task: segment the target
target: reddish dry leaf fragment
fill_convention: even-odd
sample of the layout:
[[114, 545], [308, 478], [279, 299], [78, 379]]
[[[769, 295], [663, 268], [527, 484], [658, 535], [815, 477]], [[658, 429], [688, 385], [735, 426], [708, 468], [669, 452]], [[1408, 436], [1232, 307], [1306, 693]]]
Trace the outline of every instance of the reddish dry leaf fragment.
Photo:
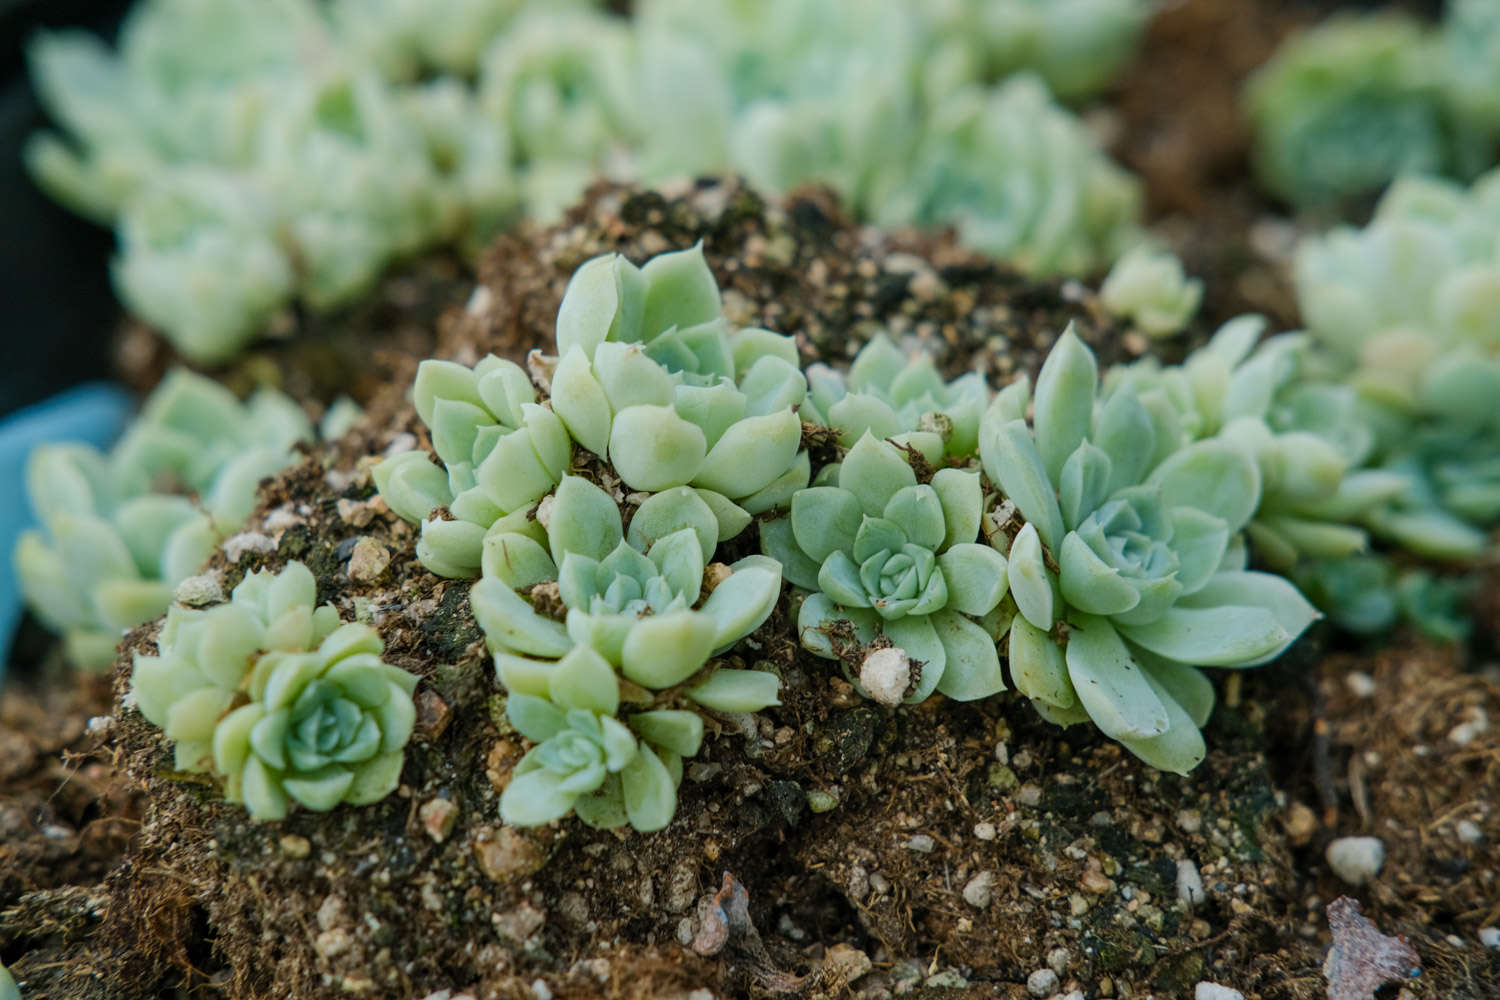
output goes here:
[[1373, 1000], [1376, 990], [1388, 982], [1410, 978], [1420, 974], [1421, 960], [1414, 948], [1402, 937], [1393, 937], [1382, 934], [1371, 921], [1362, 915], [1358, 902], [1349, 897], [1338, 897], [1326, 909], [1334, 942], [1325, 961], [1323, 971], [1328, 981], [1328, 1000]]

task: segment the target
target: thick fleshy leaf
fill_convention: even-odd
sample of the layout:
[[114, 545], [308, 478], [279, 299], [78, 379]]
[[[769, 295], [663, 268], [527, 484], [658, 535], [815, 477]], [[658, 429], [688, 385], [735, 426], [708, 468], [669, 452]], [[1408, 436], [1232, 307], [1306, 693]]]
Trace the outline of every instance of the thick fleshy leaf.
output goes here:
[[873, 395], [854, 391], [830, 406], [826, 415], [829, 425], [839, 429], [841, 443], [852, 444], [868, 433], [879, 439], [891, 437], [905, 429], [904, 423], [890, 404]]
[[744, 497], [763, 489], [791, 468], [797, 456], [801, 439], [801, 423], [792, 410], [784, 410], [762, 416], [744, 418], [730, 426], [707, 454], [692, 480], [693, 484], [732, 497]]
[[983, 492], [979, 473], [958, 469], [947, 468], [938, 470], [933, 477], [930, 485], [937, 495], [942, 508], [945, 524], [945, 536], [941, 546], [946, 548], [959, 544], [973, 542], [978, 538], [982, 516]]
[[948, 590], [947, 607], [960, 612], [978, 617], [989, 613], [1004, 597], [1008, 589], [1008, 560], [991, 546], [970, 542], [953, 545], [937, 559]]
[[1260, 502], [1261, 480], [1256, 462], [1239, 447], [1216, 440], [1205, 440], [1190, 445], [1172, 454], [1153, 471], [1148, 481], [1161, 487], [1162, 502], [1168, 507], [1190, 507], [1213, 515], [1224, 521], [1231, 534], [1238, 532], [1250, 519]]
[[1050, 548], [1059, 544], [1064, 533], [1061, 508], [1029, 427], [1021, 419], [998, 424], [987, 419], [981, 426], [980, 441], [982, 465], [987, 475], [1015, 505], [1025, 520], [1034, 527], [1042, 542]]
[[262, 821], [270, 821], [284, 819], [288, 809], [287, 796], [275, 774], [258, 758], [251, 756], [246, 762], [240, 778], [240, 795], [252, 818]]
[[[1287, 637], [1284, 644], [1265, 654], [1257, 661], [1239, 664], [1245, 666], [1259, 665], [1277, 656], [1312, 624], [1322, 616], [1290, 581], [1276, 574], [1250, 571], [1216, 573], [1201, 589], [1178, 600], [1181, 607], [1211, 609], [1228, 605], [1247, 605], [1264, 609], [1273, 616]], [[1230, 666], [1205, 660], [1203, 664]]]
[[175, 700], [168, 709], [163, 732], [171, 739], [184, 742], [205, 743], [212, 740], [215, 727], [231, 702], [234, 692], [216, 687], [204, 687], [184, 694]]
[[214, 767], [221, 775], [234, 775], [242, 771], [251, 752], [250, 735], [252, 731], [265, 715], [264, 705], [252, 702], [236, 709], [220, 720], [213, 733], [213, 749]]
[[476, 577], [481, 567], [485, 528], [467, 521], [431, 519], [423, 522], [416, 553], [422, 565], [437, 575], [453, 578]]
[[[752, 517], [750, 513], [724, 495], [714, 491], [698, 488], [693, 491], [709, 508], [717, 522], [717, 542], [724, 542], [736, 537], [751, 523]], [[713, 553], [709, 552], [704, 558], [711, 559]]]
[[552, 703], [564, 710], [585, 709], [603, 716], [614, 716], [619, 706], [618, 678], [611, 666], [596, 650], [578, 645], [557, 663], [548, 680], [548, 692]]
[[1034, 400], [1034, 422], [1037, 448], [1048, 476], [1053, 482], [1057, 482], [1065, 462], [1089, 433], [1098, 379], [1097, 363], [1091, 350], [1076, 336], [1070, 323], [1049, 352], [1037, 379]]
[[821, 563], [834, 551], [852, 552], [856, 535], [865, 519], [859, 499], [852, 492], [837, 487], [813, 487], [799, 491], [792, 498], [790, 523], [798, 545], [803, 553], [815, 563]]
[[673, 396], [667, 401], [679, 415], [700, 428], [703, 432], [711, 454], [713, 448], [730, 427], [746, 416], [746, 397], [731, 382], [722, 381], [708, 386], [681, 384], [675, 386]]
[[574, 812], [580, 821], [591, 827], [599, 829], [612, 829], [627, 825], [628, 819], [625, 813], [619, 775], [611, 773], [600, 786], [591, 793], [579, 796], [573, 803]]
[[402, 452], [379, 463], [372, 471], [372, 477], [378, 490], [392, 511], [408, 521], [417, 522], [427, 518], [435, 507], [448, 504], [452, 499], [446, 472], [430, 461], [425, 453], [417, 451]]
[[498, 679], [507, 692], [527, 694], [542, 698], [550, 697], [550, 678], [558, 661], [529, 658], [495, 649], [493, 656]]
[[711, 674], [707, 680], [687, 690], [686, 694], [690, 699], [708, 709], [729, 714], [760, 711], [767, 707], [779, 704], [780, 679], [770, 672], [753, 670], [719, 669]]
[[762, 551], [781, 565], [783, 578], [795, 586], [808, 590], [817, 590], [820, 564], [808, 558], [796, 541], [790, 516], [784, 516], [760, 522], [759, 528]]
[[404, 762], [404, 749], [381, 754], [353, 767], [353, 780], [344, 793], [343, 801], [353, 805], [371, 804], [384, 798], [396, 789]]
[[483, 578], [471, 588], [471, 606], [476, 619], [492, 644], [528, 655], [557, 658], [566, 654], [573, 645], [563, 624], [538, 614], [527, 600], [518, 595], [497, 578]]
[[[698, 538], [704, 564], [711, 560], [719, 540], [720, 524], [715, 512], [703, 496], [705, 492], [682, 486], [651, 495], [643, 502], [632, 517], [626, 537], [632, 547], [642, 552], [649, 551], [658, 540], [684, 528], [691, 528]], [[750, 520], [746, 514], [745, 524]]]
[[412, 391], [414, 405], [423, 422], [431, 427], [433, 423], [436, 403], [442, 399], [465, 402], [476, 407], [482, 407], [483, 403], [478, 391], [476, 375], [469, 367], [450, 361], [429, 359], [419, 365]]
[[1129, 737], [1119, 740], [1123, 745], [1147, 764], [1157, 769], [1185, 775], [1203, 761], [1206, 754], [1206, 747], [1198, 726], [1167, 689], [1160, 685], [1150, 673], [1142, 673], [1148, 684], [1166, 710], [1168, 722], [1166, 731], [1157, 736], [1143, 738]]
[[790, 467], [765, 487], [748, 496], [736, 498], [737, 505], [748, 514], [756, 515], [787, 508], [796, 492], [809, 486], [811, 471], [810, 459], [807, 450], [801, 450], [795, 457]]
[[692, 528], [686, 527], [659, 539], [652, 545], [648, 554], [650, 561], [674, 594], [684, 595], [688, 604], [694, 603], [702, 586], [705, 566], [700, 537]]
[[1112, 463], [1105, 451], [1084, 440], [1063, 465], [1059, 481], [1059, 496], [1064, 525], [1069, 531], [1074, 530], [1108, 498], [1112, 476]]
[[623, 538], [619, 509], [611, 498], [600, 488], [582, 477], [565, 476], [558, 485], [553, 497], [547, 528], [550, 550], [554, 561], [560, 565], [566, 553], [574, 553], [600, 562], [614, 551]]
[[524, 427], [501, 437], [475, 471], [476, 481], [501, 511], [507, 513], [531, 504], [551, 489], [557, 481], [535, 452], [530, 431]]
[[824, 562], [819, 571], [817, 581], [818, 587], [837, 603], [846, 607], [867, 608], [872, 605], [860, 575], [860, 566], [842, 551], [834, 551]]
[[704, 729], [702, 718], [695, 712], [679, 710], [655, 710], [635, 714], [629, 717], [628, 724], [642, 739], [655, 746], [664, 748], [683, 757], [694, 757], [701, 747]]
[[898, 490], [886, 505], [880, 516], [899, 525], [910, 542], [920, 547], [934, 551], [941, 547], [946, 537], [946, 529], [942, 507], [937, 494], [930, 485], [919, 484]]
[[1050, 634], [1034, 627], [1022, 615], [1016, 615], [1011, 623], [1008, 640], [1008, 654], [1011, 676], [1020, 692], [1034, 701], [1040, 701], [1064, 709], [1072, 708], [1077, 702], [1068, 673], [1063, 651]]
[[914, 690], [905, 700], [908, 704], [919, 703], [931, 695], [941, 682], [946, 668], [947, 653], [940, 636], [928, 616], [909, 616], [898, 620], [886, 621], [883, 626], [885, 634], [893, 644], [903, 650], [914, 665], [920, 667], [920, 675]]
[[714, 616], [690, 611], [681, 611], [640, 619], [631, 629], [623, 644], [621, 669], [627, 678], [647, 688], [658, 689], [669, 687], [685, 680], [704, 666], [714, 647], [719, 627]]
[[609, 342], [598, 347], [594, 354], [592, 366], [595, 377], [603, 388], [611, 411], [617, 414], [628, 407], [639, 405], [672, 406], [677, 382], [670, 373], [648, 355], [640, 344]]
[[475, 439], [481, 427], [495, 425], [496, 421], [483, 406], [454, 399], [440, 398], [434, 401], [433, 417], [429, 424], [433, 447], [442, 461], [449, 464], [472, 460]]
[[1126, 487], [1137, 485], [1151, 467], [1155, 454], [1155, 428], [1150, 416], [1140, 401], [1131, 392], [1117, 391], [1105, 402], [1100, 411], [1091, 440], [1110, 459], [1110, 475], [1102, 495], [1107, 497]]
[[316, 771], [289, 775], [282, 779], [282, 787], [289, 796], [308, 808], [317, 811], [327, 811], [339, 804], [352, 784], [355, 775], [345, 766], [331, 764]]
[[1194, 666], [1253, 666], [1284, 649], [1293, 639], [1267, 608], [1242, 605], [1221, 605], [1213, 607], [1191, 607], [1179, 603], [1166, 611], [1159, 619], [1147, 624], [1120, 626], [1121, 633], [1132, 642], [1167, 659]]
[[1007, 581], [1011, 596], [1022, 615], [1037, 628], [1047, 632], [1056, 620], [1054, 587], [1051, 576], [1044, 563], [1041, 542], [1034, 524], [1028, 521], [1012, 542], [1007, 564]]
[[1077, 697], [1100, 730], [1115, 739], [1155, 737], [1166, 732], [1169, 724], [1167, 711], [1113, 626], [1104, 618], [1080, 614], [1069, 616], [1070, 632], [1065, 652], [1070, 679]]
[[760, 566], [746, 566], [735, 571], [726, 579], [718, 584], [701, 607], [701, 612], [712, 617], [716, 624], [714, 648], [721, 649], [734, 643], [760, 626], [770, 616], [781, 593], [781, 577], [779, 572]]
[[618, 254], [606, 254], [587, 261], [576, 270], [570, 279], [559, 308], [556, 321], [555, 338], [559, 354], [565, 355], [576, 345], [590, 358], [597, 347], [607, 339], [633, 341], [639, 338], [639, 318], [645, 291], [645, 282], [639, 269]]
[[643, 746], [638, 754], [620, 773], [622, 795], [626, 814], [632, 827], [640, 832], [650, 832], [665, 828], [675, 813], [676, 805], [676, 786], [668, 769], [649, 746]]
[[646, 286], [641, 331], [645, 339], [672, 327], [686, 328], [717, 319], [721, 312], [720, 294], [717, 283], [705, 260], [701, 242], [685, 250], [658, 254], [645, 263], [640, 272]]
[[572, 438], [596, 455], [606, 456], [613, 412], [603, 386], [595, 374], [588, 358], [581, 347], [576, 346], [562, 357], [553, 374], [551, 389], [551, 402], [554, 411], [563, 422]]
[[678, 416], [667, 406], [634, 406], [617, 413], [611, 432], [609, 457], [620, 477], [631, 489], [654, 492], [685, 484], [692, 480], [702, 465], [707, 452], [706, 439], [699, 428]]
[[536, 826], [561, 818], [572, 809], [576, 796], [563, 790], [564, 778], [543, 768], [514, 775], [501, 796], [500, 813], [502, 821], [515, 826]]
[[899, 489], [917, 484], [915, 474], [910, 465], [895, 447], [866, 433], [845, 456], [840, 468], [838, 486], [856, 496], [866, 516], [879, 517], [886, 505]]
[[486, 535], [483, 542], [481, 568], [482, 575], [499, 580], [512, 589], [523, 590], [542, 582], [557, 579], [557, 567], [546, 549], [530, 537], [511, 533]]
[[959, 614], [949, 611], [941, 611], [931, 617], [932, 624], [945, 650], [945, 663], [942, 675], [936, 686], [937, 691], [958, 701], [969, 701], [987, 697], [1005, 689], [1002, 673], [995, 643], [983, 628]]
[[533, 743], [542, 743], [552, 738], [565, 729], [567, 724], [564, 710], [545, 698], [512, 692], [506, 700], [506, 715], [514, 728]]
[[1148, 651], [1136, 647], [1131, 650], [1137, 663], [1157, 685], [1159, 695], [1164, 692], [1184, 710], [1196, 726], [1200, 728], [1207, 723], [1215, 703], [1215, 695], [1212, 683], [1198, 668], [1160, 658]]
[[536, 403], [536, 394], [527, 372], [514, 362], [489, 355], [475, 366], [478, 393], [486, 409], [504, 424], [514, 428], [524, 421], [524, 405]]
[[1074, 530], [1064, 537], [1058, 559], [1059, 567], [1058, 581], [1062, 597], [1071, 606], [1089, 614], [1110, 616], [1128, 611], [1140, 604], [1141, 594], [1136, 582], [1121, 575], [1118, 570], [1104, 562]]

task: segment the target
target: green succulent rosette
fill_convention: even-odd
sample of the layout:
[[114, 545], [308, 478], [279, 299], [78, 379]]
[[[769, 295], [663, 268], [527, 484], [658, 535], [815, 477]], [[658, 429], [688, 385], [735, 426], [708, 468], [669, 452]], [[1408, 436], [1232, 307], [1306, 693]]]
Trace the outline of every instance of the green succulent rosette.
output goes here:
[[[382, 461], [373, 471], [373, 481], [391, 509], [404, 519], [423, 524], [416, 554], [424, 566], [440, 576], [474, 577], [480, 568], [484, 535], [499, 517], [531, 506], [558, 483], [569, 467], [573, 444], [564, 425], [549, 407], [540, 403], [527, 374], [517, 365], [490, 355], [471, 368], [452, 362], [428, 359], [420, 364], [412, 395], [417, 412], [430, 431], [432, 446], [443, 466], [434, 466], [424, 451], [408, 451]], [[447, 510], [447, 517], [434, 512], [440, 507]]]
[[631, 490], [656, 492], [687, 485], [715, 493], [753, 515], [785, 503], [791, 492], [808, 481], [809, 467], [796, 410], [807, 392], [793, 339], [753, 327], [732, 332], [722, 313], [719, 289], [699, 247], [658, 255], [639, 268], [617, 254], [598, 257], [582, 265], [571, 278], [557, 317], [557, 361], [551, 375], [551, 405], [574, 440], [608, 462]]
[[1213, 689], [1199, 667], [1254, 667], [1277, 657], [1319, 615], [1291, 583], [1276, 575], [1246, 571], [1235, 539], [1257, 509], [1262, 483], [1255, 458], [1233, 441], [1213, 437], [1179, 447], [1145, 403], [1133, 394], [1117, 394], [1098, 408], [1098, 371], [1091, 351], [1068, 330], [1053, 348], [1038, 378], [1032, 425], [1024, 420], [1027, 391], [1024, 381], [998, 396], [980, 429], [983, 470], [1025, 521], [1010, 540], [1007, 571], [1010, 595], [1018, 612], [1010, 626], [1008, 649], [1012, 680], [1046, 718], [1065, 724], [1089, 720], [1153, 767], [1184, 773], [1200, 763], [1206, 751], [1200, 730], [1213, 706]]
[[1203, 285], [1201, 280], [1187, 277], [1180, 259], [1173, 253], [1143, 245], [1129, 249], [1114, 265], [1100, 288], [1100, 300], [1111, 313], [1128, 318], [1136, 328], [1151, 337], [1165, 337], [1180, 332], [1197, 312], [1202, 299]]
[[[762, 524], [763, 550], [783, 564], [789, 582], [813, 592], [802, 601], [797, 625], [802, 645], [821, 656], [839, 659], [862, 690], [875, 696], [870, 671], [880, 671], [891, 655], [868, 663], [874, 649], [895, 647], [904, 655], [910, 681], [898, 690], [881, 690], [877, 699], [891, 703], [922, 701], [935, 691], [960, 700], [979, 699], [1004, 689], [994, 636], [979, 621], [997, 608], [1006, 593], [1006, 559], [997, 550], [978, 542], [983, 496], [978, 472], [943, 469], [921, 484], [897, 447], [865, 433], [826, 482], [794, 494], [789, 516]], [[854, 648], [836, 646], [834, 639], [851, 631], [856, 641]]]
[[82, 667], [108, 666], [123, 632], [164, 613], [178, 584], [197, 570], [221, 539], [238, 528], [255, 506], [258, 483], [292, 464], [294, 442], [314, 439], [313, 427], [300, 406], [279, 392], [263, 388], [243, 404], [221, 385], [181, 368], [166, 375], [125, 435], [108, 454], [78, 443], [41, 446], [27, 460], [26, 489], [42, 528], [22, 533], [14, 551], [14, 565], [22, 594], [42, 622], [64, 637], [68, 659]]
[[315, 606], [317, 584], [303, 563], [291, 562], [280, 573], [252, 572], [235, 588], [229, 602], [203, 611], [172, 606], [157, 641], [158, 655], [135, 655], [129, 691], [136, 708], [173, 743], [178, 770], [211, 772], [222, 781], [226, 800], [244, 804], [256, 820], [283, 819], [293, 801], [313, 810], [328, 810], [340, 803], [365, 804], [379, 800], [395, 788], [415, 719], [412, 693], [419, 678], [379, 660], [384, 645], [372, 627], [355, 623], [341, 625], [332, 605]]
[[918, 449], [931, 463], [975, 454], [979, 422], [991, 396], [982, 376], [971, 372], [945, 384], [929, 354], [908, 358], [882, 331], [860, 349], [846, 374], [819, 362], [807, 367], [808, 394], [799, 411], [804, 421], [838, 429], [840, 445], [851, 447], [868, 431], [876, 437]]

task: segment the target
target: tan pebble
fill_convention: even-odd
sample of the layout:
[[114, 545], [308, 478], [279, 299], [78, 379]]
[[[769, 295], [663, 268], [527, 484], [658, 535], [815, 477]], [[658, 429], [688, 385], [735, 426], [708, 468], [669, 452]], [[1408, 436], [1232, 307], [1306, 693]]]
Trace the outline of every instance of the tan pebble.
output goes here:
[[323, 958], [329, 959], [348, 951], [352, 943], [352, 939], [347, 931], [341, 927], [335, 927], [319, 933], [314, 940], [315, 951]]
[[351, 553], [348, 569], [348, 576], [351, 581], [357, 583], [373, 583], [382, 577], [388, 569], [391, 559], [390, 553], [384, 545], [365, 535], [357, 540]]
[[366, 502], [348, 499], [339, 499], [336, 504], [337, 513], [341, 519], [352, 526], [360, 528], [367, 526], [373, 519], [375, 512]]
[[513, 769], [520, 759], [521, 751], [514, 741], [506, 739], [500, 739], [493, 744], [486, 758], [486, 776], [496, 790], [503, 792], [510, 782]]
[[476, 862], [487, 877], [496, 882], [504, 882], [536, 871], [542, 866], [544, 859], [541, 849], [526, 836], [509, 827], [503, 827], [496, 831], [481, 831], [474, 844]]
[[445, 840], [455, 825], [460, 808], [447, 798], [437, 797], [424, 803], [419, 809], [419, 816], [424, 830], [434, 841], [440, 843]]
[[1084, 872], [1080, 880], [1080, 884], [1085, 891], [1098, 895], [1102, 895], [1114, 891], [1115, 883], [1098, 869], [1092, 867]]
[[311, 847], [310, 842], [306, 837], [289, 834], [281, 838], [279, 844], [282, 855], [294, 860], [300, 860], [309, 856]]
[[1319, 827], [1318, 818], [1311, 808], [1300, 802], [1293, 802], [1288, 808], [1281, 820], [1290, 841], [1294, 846], [1302, 846], [1309, 842]]
[[825, 955], [823, 966], [826, 974], [845, 984], [850, 984], [870, 972], [873, 967], [873, 963], [866, 953], [848, 944], [841, 942], [830, 947]]

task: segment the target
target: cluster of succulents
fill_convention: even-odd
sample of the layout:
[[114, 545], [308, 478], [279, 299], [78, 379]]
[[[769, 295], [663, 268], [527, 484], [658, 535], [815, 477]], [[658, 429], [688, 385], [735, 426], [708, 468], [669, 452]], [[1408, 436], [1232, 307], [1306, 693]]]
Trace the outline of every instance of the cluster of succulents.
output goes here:
[[1135, 238], [1140, 196], [1134, 179], [1107, 159], [1081, 122], [1055, 103], [1037, 72], [1070, 98], [1096, 90], [1131, 49], [1149, 5], [1142, 0], [925, 4], [742, 4], [649, 0], [625, 20], [578, 0], [559, 5], [506, 0], [446, 0], [436, 9], [406, 0], [233, 0], [206, 6], [186, 0], [142, 0], [123, 26], [117, 52], [84, 33], [43, 35], [30, 50], [36, 87], [61, 130], [33, 137], [26, 158], [39, 183], [69, 207], [118, 228], [115, 284], [124, 302], [196, 362], [221, 363], [244, 347], [293, 298], [322, 311], [357, 299], [390, 263], [435, 243], [477, 241], [521, 212], [546, 220], [557, 215], [597, 177], [655, 182], [696, 172], [738, 171], [772, 192], [813, 181], [831, 184], [857, 212], [883, 224], [956, 224], [966, 241], [1039, 273], [1080, 273], [1109, 263]]
[[[219, 383], [179, 368], [163, 379], [123, 438], [106, 454], [82, 444], [45, 445], [32, 452], [26, 472], [27, 491], [41, 527], [21, 535], [14, 553], [15, 570], [24, 597], [42, 623], [64, 636], [67, 656], [75, 664], [97, 668], [109, 665], [122, 632], [164, 613], [178, 584], [196, 571], [222, 539], [236, 530], [253, 509], [259, 482], [292, 464], [294, 443], [314, 440], [314, 427], [301, 407], [280, 392], [264, 387], [243, 403]], [[346, 404], [332, 408], [324, 429], [334, 431], [347, 415]]]
[[1116, 261], [1099, 290], [1101, 304], [1113, 314], [1129, 319], [1133, 326], [1150, 337], [1166, 337], [1180, 332], [1192, 319], [1201, 304], [1203, 289], [1202, 280], [1187, 277], [1181, 260], [1173, 253], [1142, 244], [1128, 250]]
[[1495, 54], [1500, 53], [1500, 12], [1490, 0], [1460, 0], [1450, 3], [1443, 23], [1435, 28], [1389, 12], [1363, 16], [1340, 16], [1290, 39], [1254, 77], [1247, 88], [1247, 106], [1255, 131], [1255, 165], [1266, 189], [1300, 207], [1315, 207], [1375, 193], [1402, 174], [1425, 173], [1470, 178], [1491, 162], [1500, 132], [1500, 102]]
[[379, 659], [385, 645], [372, 627], [359, 623], [342, 624], [333, 605], [316, 606], [316, 582], [305, 565], [293, 561], [278, 573], [251, 572], [234, 588], [230, 601], [204, 610], [171, 606], [157, 640], [158, 655], [135, 655], [129, 688], [136, 708], [173, 743], [178, 770], [211, 773], [222, 782], [225, 800], [244, 805], [255, 820], [282, 819], [294, 803], [323, 812], [341, 803], [366, 804], [383, 798], [396, 788], [416, 716], [412, 695], [419, 678]]

